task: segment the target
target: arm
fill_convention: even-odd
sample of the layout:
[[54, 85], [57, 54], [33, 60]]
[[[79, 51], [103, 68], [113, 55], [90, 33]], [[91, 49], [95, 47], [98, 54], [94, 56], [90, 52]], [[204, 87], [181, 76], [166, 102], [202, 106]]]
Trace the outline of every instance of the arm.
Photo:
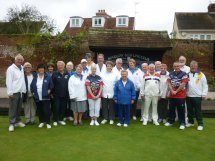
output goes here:
[[74, 80], [72, 78], [74, 77], [70, 77], [69, 82], [68, 80], [68, 85], [69, 95], [70, 99], [74, 99], [75, 98], [74, 94], [74, 90], [73, 83]]
[[6, 73], [6, 79], [7, 93], [9, 97], [13, 97], [13, 89], [12, 85], [13, 75], [11, 70], [10, 69], [9, 67]]
[[208, 87], [207, 80], [205, 76], [205, 74], [202, 79], [202, 87], [203, 91], [202, 92], [202, 97], [205, 98], [208, 92]]
[[103, 87], [102, 83], [100, 86], [100, 89], [97, 96], [95, 97], [98, 98], [99, 98], [101, 94]]
[[134, 102], [135, 99], [136, 101], [136, 93], [135, 88], [133, 83], [132, 82], [131, 93], [131, 104], [135, 103]]
[[145, 86], [145, 80], [144, 75], [141, 81], [140, 93], [142, 101], [144, 101], [144, 97], [145, 93], [144, 94]]
[[114, 94], [113, 98], [116, 103], [117, 103], [118, 97], [118, 83], [117, 81], [114, 87]]
[[94, 100], [95, 98], [95, 96], [94, 96], [90, 87], [91, 86], [87, 86], [87, 90], [92, 97]]

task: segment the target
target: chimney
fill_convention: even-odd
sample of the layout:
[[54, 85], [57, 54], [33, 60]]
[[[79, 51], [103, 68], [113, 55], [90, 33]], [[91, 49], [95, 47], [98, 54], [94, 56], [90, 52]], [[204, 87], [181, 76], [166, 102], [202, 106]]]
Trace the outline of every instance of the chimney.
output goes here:
[[208, 7], [208, 13], [214, 13], [215, 15], [215, 3], [210, 3]]
[[98, 13], [97, 11], [96, 16], [99, 16], [107, 18], [111, 18], [111, 16], [107, 14], [105, 10], [98, 10]]

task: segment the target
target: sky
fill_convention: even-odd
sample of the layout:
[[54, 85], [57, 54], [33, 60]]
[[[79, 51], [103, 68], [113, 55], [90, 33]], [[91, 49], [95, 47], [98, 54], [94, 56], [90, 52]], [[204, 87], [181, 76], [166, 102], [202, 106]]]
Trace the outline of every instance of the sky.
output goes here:
[[57, 26], [58, 31], [62, 32], [65, 27], [71, 16], [80, 16], [84, 18], [89, 18], [94, 16], [97, 11], [102, 9], [106, 11], [106, 12], [113, 17], [120, 15], [127, 15], [130, 17], [136, 17], [136, 22], [135, 29], [140, 30], [156, 30], [160, 31], [167, 30], [170, 35], [173, 26], [174, 16], [174, 12], [207, 12], [207, 8], [210, 2], [215, 2], [212, 0], [0, 0], [0, 7], [1, 5], [0, 14], [0, 21], [5, 19], [7, 12], [7, 8], [16, 6], [20, 7], [24, 4], [33, 5], [44, 15], [46, 15], [54, 19]]

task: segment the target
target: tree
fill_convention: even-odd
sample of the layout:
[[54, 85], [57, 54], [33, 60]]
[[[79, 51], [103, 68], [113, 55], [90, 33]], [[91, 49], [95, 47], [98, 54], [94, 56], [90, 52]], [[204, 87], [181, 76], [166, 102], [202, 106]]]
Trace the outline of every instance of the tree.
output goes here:
[[55, 25], [54, 20], [47, 16], [40, 13], [35, 6], [30, 6], [27, 4], [23, 4], [20, 10], [17, 6], [8, 8], [6, 19], [9, 22], [13, 25], [14, 23], [18, 30], [21, 34], [36, 33], [50, 33], [50, 34], [54, 33], [55, 29], [56, 29]]

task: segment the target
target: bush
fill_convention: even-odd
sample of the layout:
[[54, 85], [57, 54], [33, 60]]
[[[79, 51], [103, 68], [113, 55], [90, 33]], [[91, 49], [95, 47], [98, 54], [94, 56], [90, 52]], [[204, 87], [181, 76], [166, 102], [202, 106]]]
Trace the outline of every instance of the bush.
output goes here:
[[209, 89], [209, 91], [215, 91], [215, 76], [211, 76], [207, 77], [207, 78]]
[[0, 87], [5, 87], [6, 85], [6, 77], [1, 75], [0, 76]]

